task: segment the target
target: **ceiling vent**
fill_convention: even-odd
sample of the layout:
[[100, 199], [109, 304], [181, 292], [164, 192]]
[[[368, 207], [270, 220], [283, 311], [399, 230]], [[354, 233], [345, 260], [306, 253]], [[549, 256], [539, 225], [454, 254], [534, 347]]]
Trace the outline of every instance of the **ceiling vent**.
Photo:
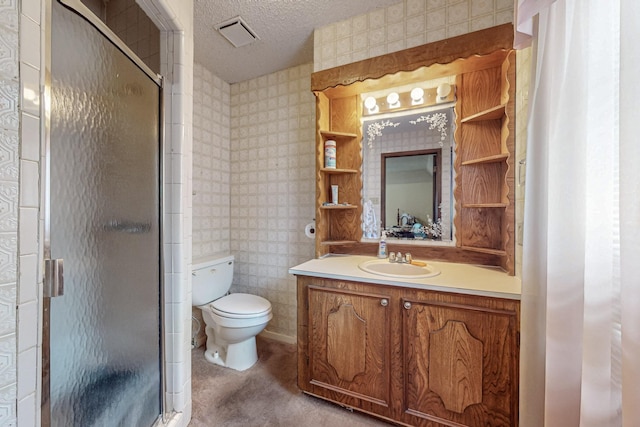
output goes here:
[[236, 17], [217, 25], [216, 28], [226, 39], [236, 47], [239, 47], [247, 45], [259, 39], [259, 38], [240, 16]]

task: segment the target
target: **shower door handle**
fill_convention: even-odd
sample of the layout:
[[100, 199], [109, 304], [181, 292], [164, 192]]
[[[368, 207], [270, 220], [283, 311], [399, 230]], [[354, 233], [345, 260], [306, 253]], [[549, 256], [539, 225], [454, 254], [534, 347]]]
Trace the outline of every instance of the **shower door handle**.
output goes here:
[[64, 284], [63, 263], [63, 259], [45, 259], [43, 295], [46, 297], [53, 298], [64, 294]]

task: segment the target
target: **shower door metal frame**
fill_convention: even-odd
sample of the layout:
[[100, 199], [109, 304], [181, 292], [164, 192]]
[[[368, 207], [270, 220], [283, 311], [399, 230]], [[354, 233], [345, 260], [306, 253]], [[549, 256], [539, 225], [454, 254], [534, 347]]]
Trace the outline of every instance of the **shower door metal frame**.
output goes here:
[[[164, 286], [164, 266], [163, 251], [164, 235], [163, 231], [164, 203], [163, 198], [164, 170], [165, 118], [163, 77], [152, 70], [99, 18], [79, 0], [46, 0], [45, 7], [44, 72], [43, 104], [42, 109], [43, 116], [42, 125], [44, 163], [43, 170], [43, 194], [44, 231], [43, 235], [44, 247], [44, 265], [51, 261], [50, 218], [50, 208], [51, 194], [50, 187], [51, 155], [50, 151], [51, 137], [50, 131], [51, 109], [52, 2], [56, 1], [82, 17], [105, 37], [154, 82], [159, 86], [159, 166], [159, 278], [159, 308], [160, 362], [161, 366], [160, 377], [161, 396], [159, 417], [154, 426], [168, 419], [167, 406], [164, 307], [165, 303]], [[43, 289], [42, 336], [42, 358], [41, 423], [42, 427], [51, 427], [50, 374], [50, 319], [51, 297], [55, 297], [56, 293], [47, 295], [49, 289]], [[46, 284], [49, 278], [44, 277]]]

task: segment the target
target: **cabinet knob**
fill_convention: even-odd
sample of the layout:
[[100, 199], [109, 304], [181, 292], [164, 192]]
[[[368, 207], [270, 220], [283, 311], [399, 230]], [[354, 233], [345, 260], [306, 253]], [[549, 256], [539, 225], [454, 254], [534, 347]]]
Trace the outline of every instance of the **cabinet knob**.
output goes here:
[[384, 305], [384, 307], [388, 306], [388, 299], [384, 298], [380, 300], [380, 302], [383, 307]]
[[407, 310], [411, 308], [411, 303], [407, 301], [403, 303], [403, 305], [406, 310], [407, 308]]

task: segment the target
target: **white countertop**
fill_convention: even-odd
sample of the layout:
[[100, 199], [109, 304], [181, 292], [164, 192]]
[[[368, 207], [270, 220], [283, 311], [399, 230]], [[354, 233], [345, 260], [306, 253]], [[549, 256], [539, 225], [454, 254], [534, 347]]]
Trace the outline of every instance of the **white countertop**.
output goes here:
[[519, 300], [521, 295], [521, 283], [519, 278], [509, 275], [499, 268], [495, 267], [422, 260], [441, 272], [436, 276], [419, 279], [393, 278], [365, 272], [357, 266], [362, 262], [377, 259], [371, 256], [349, 255], [332, 255], [317, 259], [313, 259], [289, 269], [290, 274], [325, 278], [414, 288], [474, 295], [495, 297]]

